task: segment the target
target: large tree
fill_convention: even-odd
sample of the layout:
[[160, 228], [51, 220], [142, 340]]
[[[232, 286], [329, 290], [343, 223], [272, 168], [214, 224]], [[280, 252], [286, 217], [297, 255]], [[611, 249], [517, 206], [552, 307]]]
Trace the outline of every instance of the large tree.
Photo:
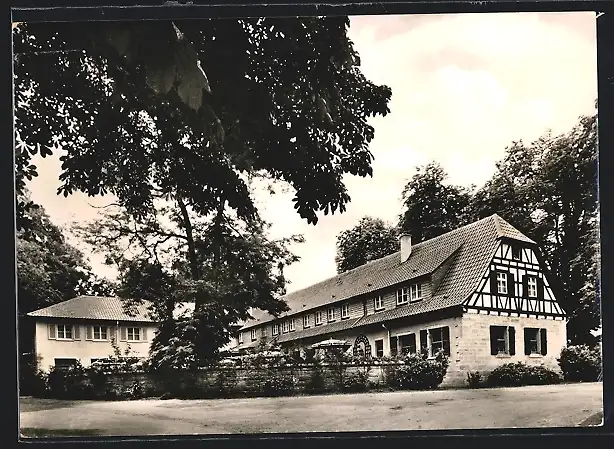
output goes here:
[[558, 135], [548, 133], [532, 143], [516, 142], [508, 148], [493, 177], [473, 198], [471, 209], [477, 219], [496, 212], [537, 242], [550, 266], [557, 289], [559, 301], [569, 315], [568, 336], [573, 343], [593, 343], [593, 338], [590, 332], [598, 327], [600, 322], [599, 302], [597, 297], [599, 257], [598, 243], [597, 162], [597, 115], [582, 117], [570, 132]]
[[472, 190], [459, 186], [452, 185], [445, 182], [448, 175], [439, 163], [431, 162], [425, 166], [416, 168], [417, 172], [406, 185], [402, 193], [403, 201], [403, 211], [399, 219], [400, 231], [410, 233], [415, 243], [433, 238], [457, 228], [469, 222], [468, 207], [470, 203]]
[[[317, 223], [317, 213], [342, 212], [350, 199], [342, 179], [344, 174], [371, 175], [371, 155], [367, 147], [375, 132], [366, 120], [372, 115], [387, 115], [390, 89], [370, 83], [359, 70], [360, 60], [347, 36], [348, 17], [322, 18], [245, 19], [107, 23], [28, 24], [16, 29], [15, 56], [18, 182], [36, 173], [30, 162], [31, 155], [62, 152], [61, 194], [67, 195], [78, 190], [91, 195], [114, 194], [125, 218], [124, 222], [159, 229], [167, 208], [171, 208], [170, 217], [181, 236], [184, 275], [197, 285], [196, 314], [207, 320], [213, 307], [220, 323], [226, 321], [215, 301], [224, 295], [226, 245], [230, 244], [226, 225], [235, 219], [248, 227], [258, 226], [259, 216], [245, 179], [256, 175], [283, 182], [295, 190], [295, 210], [310, 223]], [[199, 250], [206, 234], [213, 270], [206, 270]], [[260, 304], [276, 312], [278, 304]], [[242, 304], [237, 314], [243, 316], [248, 304]]]
[[344, 272], [365, 264], [370, 261], [375, 260], [393, 253], [398, 250], [399, 246], [398, 239], [398, 232], [396, 227], [388, 224], [381, 219], [370, 217], [363, 217], [356, 226], [342, 232], [338, 235], [336, 244], [337, 252], [335, 260], [338, 273]]

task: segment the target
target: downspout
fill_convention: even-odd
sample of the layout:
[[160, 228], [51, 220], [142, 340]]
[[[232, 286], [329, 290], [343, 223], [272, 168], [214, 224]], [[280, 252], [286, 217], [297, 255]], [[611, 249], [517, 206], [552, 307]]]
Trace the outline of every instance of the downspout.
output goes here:
[[389, 352], [390, 354], [390, 337], [391, 339], [390, 331], [383, 322], [382, 324], [382, 326], [385, 330], [386, 328], [388, 339]]

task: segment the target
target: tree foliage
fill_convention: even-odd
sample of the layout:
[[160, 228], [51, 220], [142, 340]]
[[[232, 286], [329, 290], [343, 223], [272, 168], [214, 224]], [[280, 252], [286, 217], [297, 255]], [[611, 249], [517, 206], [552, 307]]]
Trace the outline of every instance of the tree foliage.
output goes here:
[[370, 261], [375, 260], [393, 253], [399, 249], [397, 228], [389, 225], [380, 219], [371, 217], [363, 217], [356, 226], [340, 233], [337, 237], [337, 253], [335, 258], [338, 274], [365, 264]]
[[436, 162], [432, 162], [423, 167], [417, 167], [417, 172], [406, 185], [402, 193], [403, 203], [403, 211], [399, 220], [400, 231], [409, 233], [412, 237], [413, 241], [418, 242], [436, 237], [468, 223], [472, 219], [468, 214], [468, 207], [471, 201], [471, 190], [445, 183], [447, 175], [441, 165]]

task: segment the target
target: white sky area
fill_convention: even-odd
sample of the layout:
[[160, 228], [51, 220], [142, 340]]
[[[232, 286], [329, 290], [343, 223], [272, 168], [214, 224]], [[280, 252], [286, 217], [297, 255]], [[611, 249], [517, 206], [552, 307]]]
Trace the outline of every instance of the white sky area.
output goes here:
[[[441, 163], [453, 184], [481, 186], [494, 173], [496, 161], [502, 159], [506, 147], [515, 140], [533, 141], [549, 129], [554, 133], [568, 132], [581, 114], [592, 114], [597, 96], [596, 37], [595, 13], [510, 13], [439, 15], [375, 16], [352, 17], [349, 35], [361, 57], [363, 74], [374, 83], [388, 85], [392, 90], [389, 116], [372, 119], [376, 135], [369, 148], [374, 155], [373, 178], [345, 177], [352, 200], [345, 213], [321, 217], [317, 225], [309, 225], [293, 210], [292, 193], [269, 196], [264, 192], [257, 197], [263, 217], [272, 223], [271, 238], [303, 233], [307, 241], [292, 248], [302, 260], [285, 270], [289, 292], [335, 275], [335, 241], [339, 233], [352, 227], [365, 215], [381, 218], [393, 224], [401, 212], [401, 191], [418, 166], [433, 161]], [[59, 154], [50, 158], [34, 160], [40, 175], [29, 184], [33, 200], [44, 207], [54, 223], [64, 226], [74, 221], [91, 221], [99, 212], [89, 206], [109, 204], [112, 198], [90, 198], [78, 193], [66, 198], [56, 195], [60, 170]], [[91, 255], [90, 261], [97, 274], [113, 277], [114, 271], [101, 263], [103, 258]]]

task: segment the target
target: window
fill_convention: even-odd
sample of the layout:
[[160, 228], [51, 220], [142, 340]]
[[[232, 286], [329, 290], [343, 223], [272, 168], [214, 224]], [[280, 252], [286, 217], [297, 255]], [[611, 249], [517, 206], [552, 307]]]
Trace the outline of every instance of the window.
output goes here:
[[547, 353], [547, 329], [529, 328], [524, 328], [524, 341], [525, 355], [541, 355], [545, 356]]
[[507, 279], [507, 273], [499, 272], [498, 271], [496, 275], [497, 287], [497, 293], [500, 294], [507, 294], [508, 292]]
[[408, 303], [409, 299], [409, 289], [408, 287], [404, 287], [398, 290], [397, 291], [397, 305], [405, 304]]
[[73, 331], [72, 326], [64, 325], [57, 325], [57, 337], [55, 337], [59, 340], [72, 340], [73, 338]]
[[243, 334], [241, 331], [238, 335], [238, 343], [241, 344], [243, 343]]
[[252, 329], [251, 332], [251, 341], [255, 341], [257, 339], [256, 334], [256, 329]]
[[303, 327], [305, 328], [309, 328], [310, 326], [310, 315], [305, 315], [303, 318]]
[[261, 335], [264, 339], [267, 335], [266, 327], [263, 327], [261, 330]]
[[141, 339], [141, 329], [139, 328], [130, 327], [128, 328], [127, 329], [127, 341], [140, 341]]
[[415, 301], [420, 301], [422, 298], [422, 293], [421, 284], [415, 284], [410, 287], [410, 301], [414, 302]]
[[328, 309], [327, 316], [328, 321], [330, 322], [335, 320], [335, 309], [331, 307], [332, 308]]
[[321, 325], [323, 321], [322, 312], [323, 311], [317, 311], [315, 314], [315, 325]]
[[444, 355], [450, 356], [450, 344], [449, 327], [444, 327], [427, 330], [422, 330], [420, 333], [420, 339], [421, 351], [425, 352], [430, 357], [436, 356], [439, 351], [443, 351]]
[[288, 321], [284, 321], [282, 324], [282, 331], [283, 333], [287, 333], [289, 330], [289, 325]]
[[67, 358], [55, 358], [54, 360], [54, 364], [56, 368], [65, 369], [75, 366], [77, 362], [77, 359]]
[[376, 357], [380, 358], [384, 356], [384, 353], [383, 340], [379, 339], [381, 340], [375, 340], [375, 343]]
[[377, 311], [382, 310], [384, 309], [383, 300], [382, 296], [381, 295], [374, 298], [374, 309]]
[[522, 250], [521, 247], [517, 246], [512, 246], [512, 259], [515, 260], [521, 260], [521, 254]]
[[107, 327], [105, 326], [93, 326], [93, 340], [102, 341], [106, 341], [107, 339]]
[[536, 277], [534, 276], [530, 276], [528, 277], [527, 278], [527, 294], [529, 298], [537, 298], [538, 294], [538, 281]]
[[295, 319], [293, 318], [289, 320], [289, 331], [295, 331]]
[[396, 356], [398, 352], [398, 337], [390, 337], [389, 346], [390, 344], [390, 350], [391, 356]]
[[349, 305], [347, 304], [343, 304], [341, 307], [341, 317], [342, 319], [347, 318], [349, 318]]
[[272, 335], [275, 336], [279, 335], [280, 327], [278, 323], [274, 324], [273, 323], [272, 330]]
[[514, 327], [500, 326], [490, 326], [490, 335], [491, 355], [515, 355], [515, 331]]
[[399, 343], [399, 347], [400, 353], [404, 355], [407, 354], [416, 354], [416, 336], [414, 332], [410, 334], [404, 335], [398, 337]]

